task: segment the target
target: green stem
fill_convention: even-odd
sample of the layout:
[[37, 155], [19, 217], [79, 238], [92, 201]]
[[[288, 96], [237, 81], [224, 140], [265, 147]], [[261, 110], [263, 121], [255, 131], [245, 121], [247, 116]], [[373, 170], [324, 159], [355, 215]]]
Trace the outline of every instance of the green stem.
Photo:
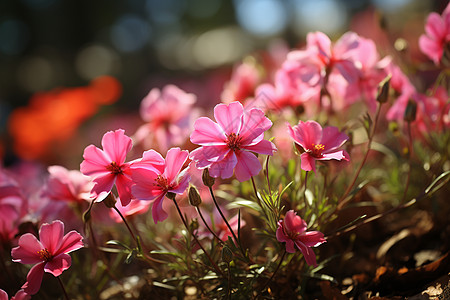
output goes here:
[[340, 210], [346, 202], [347, 202], [351, 199], [346, 200], [346, 198], [352, 189], [355, 184], [358, 177], [368, 157], [369, 151], [370, 153], [371, 146], [378, 122], [381, 109], [381, 104], [382, 103], [378, 102], [373, 129], [369, 136], [369, 138], [367, 146], [367, 150], [363, 159], [356, 172], [352, 181], [341, 198], [339, 199], [337, 209]]
[[255, 299], [259, 298], [257, 297], [262, 293], [272, 280], [279, 269], [282, 263], [287, 252], [288, 251], [284, 250], [283, 254], [276, 268], [269, 279], [267, 280], [260, 291], [255, 298]]
[[406, 184], [403, 195], [402, 199], [402, 203], [404, 203], [406, 199], [407, 193], [409, 188], [411, 171], [411, 157], [413, 149], [412, 144], [411, 124], [411, 122], [407, 122], [408, 143], [408, 171], [407, 175]]
[[56, 276], [57, 279], [64, 294], [66, 300], [67, 300], [71, 299], [69, 298], [63, 283], [62, 282], [59, 276]]
[[195, 234], [190, 232], [190, 229], [174, 197], [172, 199], [176, 207], [178, 213], [184, 225], [189, 233], [192, 234], [193, 237], [196, 242], [205, 254], [217, 273], [222, 275], [223, 276], [224, 275], [217, 265], [212, 259], [211, 257], [206, 251], [198, 240]]
[[206, 228], [208, 229], [208, 231], [212, 233], [214, 237], [218, 240], [218, 242], [222, 244], [224, 243], [220, 238], [209, 226], [204, 218], [204, 217], [201, 211], [199, 206], [196, 207], [196, 208], [199, 215]]
[[210, 193], [216, 208], [224, 221], [226, 224], [231, 233], [232, 233], [233, 237], [238, 245], [240, 245], [240, 243], [238, 239], [230, 225], [222, 212], [217, 202], [213, 192], [212, 187], [209, 187]]

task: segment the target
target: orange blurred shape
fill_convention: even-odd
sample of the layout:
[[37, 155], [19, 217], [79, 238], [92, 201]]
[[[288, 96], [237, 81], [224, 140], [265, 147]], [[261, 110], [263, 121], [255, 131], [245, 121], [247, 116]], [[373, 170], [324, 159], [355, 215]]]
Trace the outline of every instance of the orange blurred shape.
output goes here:
[[48, 92], [42, 92], [34, 94], [31, 98], [28, 106], [15, 109], [10, 115], [8, 127], [14, 143], [14, 150], [17, 155], [25, 159], [34, 159], [41, 158], [51, 152], [51, 148], [55, 143], [67, 141], [76, 131], [83, 121], [94, 115], [98, 110], [100, 105], [112, 104], [120, 97], [121, 91], [121, 85], [115, 78], [107, 76], [102, 76], [91, 81], [90, 85], [85, 87], [56, 89]]

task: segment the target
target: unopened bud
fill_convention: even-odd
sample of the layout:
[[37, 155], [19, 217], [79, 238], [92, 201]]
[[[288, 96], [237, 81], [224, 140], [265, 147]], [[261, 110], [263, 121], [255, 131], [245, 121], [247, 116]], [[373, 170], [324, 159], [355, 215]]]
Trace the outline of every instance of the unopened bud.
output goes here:
[[188, 192], [188, 198], [190, 205], [195, 206], [195, 207], [199, 206], [202, 202], [200, 195], [196, 187], [192, 185], [190, 185]]
[[226, 246], [224, 246], [222, 250], [222, 260], [228, 264], [233, 260], [233, 254], [231, 250]]
[[416, 117], [417, 105], [415, 101], [409, 100], [404, 113], [404, 120], [408, 122], [412, 122], [415, 121]]
[[206, 167], [203, 171], [202, 176], [202, 180], [204, 185], [208, 187], [212, 187], [213, 186], [215, 182], [215, 178], [211, 177], [209, 173], [209, 169], [207, 168]]
[[380, 82], [378, 89], [378, 93], [376, 99], [378, 102], [383, 103], [387, 102], [389, 94], [390, 82], [392, 76], [390, 75], [388, 75], [384, 80]]
[[116, 201], [116, 200], [113, 194], [110, 192], [106, 198], [102, 201], [104, 203], [106, 207], [111, 208], [115, 207]]
[[175, 193], [171, 192], [167, 192], [166, 195], [166, 197], [172, 200], [174, 200], [176, 195]]

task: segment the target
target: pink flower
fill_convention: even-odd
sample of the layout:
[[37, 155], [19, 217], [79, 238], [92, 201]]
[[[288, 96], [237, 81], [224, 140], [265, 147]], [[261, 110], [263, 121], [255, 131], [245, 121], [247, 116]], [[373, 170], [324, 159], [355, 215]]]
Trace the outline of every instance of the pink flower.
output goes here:
[[41, 227], [39, 231], [40, 242], [34, 235], [27, 233], [21, 236], [18, 243], [20, 245], [12, 250], [11, 254], [14, 262], [18, 262], [24, 264], [35, 264], [28, 273], [27, 277], [27, 281], [22, 287], [26, 293], [32, 295], [38, 292], [43, 278], [44, 272], [50, 273], [56, 277], [62, 274], [62, 272], [70, 267], [71, 263], [71, 257], [67, 254], [83, 247], [82, 237], [77, 231], [72, 231], [63, 236], [64, 230], [64, 225], [62, 221], [57, 220], [49, 224], [45, 223]]
[[[11, 299], [12, 300], [27, 300], [31, 299], [31, 295], [28, 294], [23, 290], [22, 289], [18, 291], [17, 292]], [[4, 291], [1, 288], [0, 290], [0, 300], [8, 300], [8, 294]]]
[[140, 110], [141, 117], [146, 123], [138, 129], [135, 135], [136, 140], [143, 143], [144, 148], [149, 149], [150, 147], [157, 148], [162, 151], [167, 151], [170, 147], [183, 144], [189, 136], [190, 130], [195, 117], [198, 113], [193, 107], [196, 101], [196, 95], [186, 92], [173, 85], [167, 85], [161, 91], [157, 88], [152, 89], [146, 97], [142, 100]]
[[450, 129], [450, 104], [449, 97], [448, 93], [446, 89], [440, 86], [435, 91], [434, 95], [430, 96], [419, 94], [416, 95], [415, 99], [418, 105], [417, 110], [416, 123], [419, 130], [423, 133], [427, 134], [430, 132], [441, 132], [446, 129]]
[[305, 152], [301, 154], [301, 169], [308, 171], [315, 171], [315, 160], [329, 160], [333, 159], [338, 160], [349, 160], [349, 154], [344, 150], [336, 150], [344, 144], [348, 140], [348, 136], [340, 131], [335, 127], [330, 126], [322, 129], [321, 125], [314, 121], [306, 121], [308, 122], [299, 121], [299, 124], [293, 127], [287, 124], [289, 134], [296, 144], [302, 147]]
[[160, 154], [153, 150], [145, 151], [141, 160], [132, 165], [132, 179], [135, 184], [132, 187], [133, 195], [140, 200], [148, 200], [153, 201], [152, 212], [153, 219], [155, 223], [166, 219], [168, 215], [163, 209], [162, 205], [164, 197], [169, 193], [182, 194], [189, 184], [190, 177], [187, 172], [188, 168], [181, 170], [188, 157], [188, 151], [177, 148], [172, 148], [168, 150], [165, 161]]
[[20, 219], [26, 214], [27, 208], [27, 202], [22, 193], [22, 189], [4, 170], [0, 168], [0, 248], [3, 243], [11, 242], [17, 232]]
[[255, 64], [251, 62], [244, 61], [236, 67], [233, 71], [230, 81], [226, 83], [225, 87], [221, 95], [221, 98], [224, 103], [230, 103], [236, 101], [244, 102], [244, 100], [253, 95], [254, 90], [256, 86], [260, 80], [260, 74]]
[[102, 201], [111, 191], [114, 184], [116, 185], [117, 189], [122, 205], [126, 206], [132, 200], [131, 189], [132, 182], [130, 176], [130, 163], [125, 163], [126, 156], [132, 147], [132, 139], [125, 135], [123, 128], [115, 131], [110, 131], [104, 134], [102, 141], [103, 150], [91, 145], [85, 148], [83, 156], [84, 160], [80, 165], [80, 169], [83, 174], [92, 177], [95, 184], [91, 192], [98, 199], [95, 201]]
[[279, 242], [286, 242], [286, 251], [290, 253], [295, 253], [294, 245], [301, 251], [305, 258], [308, 265], [317, 266], [315, 253], [313, 251], [310, 247], [315, 247], [325, 242], [324, 235], [318, 231], [306, 231], [307, 227], [306, 222], [292, 210], [291, 210], [286, 213], [284, 220], [278, 221], [278, 227], [276, 231], [276, 237]]
[[214, 116], [217, 123], [206, 117], [202, 117], [196, 120], [193, 131], [190, 138], [193, 143], [203, 146], [191, 152], [190, 158], [196, 162], [196, 166], [200, 169], [209, 168], [209, 172], [212, 177], [230, 178], [234, 171], [237, 179], [242, 182], [259, 173], [262, 167], [258, 159], [252, 152], [261, 154], [272, 155], [276, 150], [275, 145], [271, 142], [264, 139], [264, 132], [272, 126], [272, 122], [264, 116], [264, 112], [257, 108], [253, 108], [246, 112], [240, 102], [233, 102], [228, 105], [222, 104], [218, 104], [214, 109]]
[[425, 26], [425, 30], [426, 34], [421, 35], [419, 39], [419, 47], [424, 54], [425, 54], [437, 65], [439, 64], [444, 53], [445, 46], [450, 42], [450, 5], [449, 3], [441, 16], [434, 12], [430, 13], [427, 19]]
[[91, 200], [90, 192], [93, 188], [93, 184], [89, 177], [84, 175], [80, 171], [74, 170], [70, 171], [61, 166], [49, 166], [48, 171], [50, 175], [48, 179], [47, 183], [42, 192], [42, 196], [55, 201], [63, 201], [79, 203]]

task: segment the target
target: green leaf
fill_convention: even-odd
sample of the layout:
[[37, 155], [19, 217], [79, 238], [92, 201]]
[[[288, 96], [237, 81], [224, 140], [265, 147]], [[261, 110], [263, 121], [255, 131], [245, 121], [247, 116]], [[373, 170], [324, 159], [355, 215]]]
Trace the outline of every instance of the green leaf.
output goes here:
[[117, 240], [110, 240], [105, 243], [108, 245], [115, 245], [120, 246], [127, 250], [132, 251], [132, 249], [127, 245]]
[[[426, 188], [425, 193], [429, 195], [431, 195], [438, 190], [447, 183], [450, 179], [449, 174], [450, 176], [450, 171], [446, 171], [440, 175]], [[443, 181], [438, 184], [438, 183], [440, 181], [445, 177], [449, 177], [443, 180]], [[435, 186], [437, 183], [438, 185], [435, 188]]]

